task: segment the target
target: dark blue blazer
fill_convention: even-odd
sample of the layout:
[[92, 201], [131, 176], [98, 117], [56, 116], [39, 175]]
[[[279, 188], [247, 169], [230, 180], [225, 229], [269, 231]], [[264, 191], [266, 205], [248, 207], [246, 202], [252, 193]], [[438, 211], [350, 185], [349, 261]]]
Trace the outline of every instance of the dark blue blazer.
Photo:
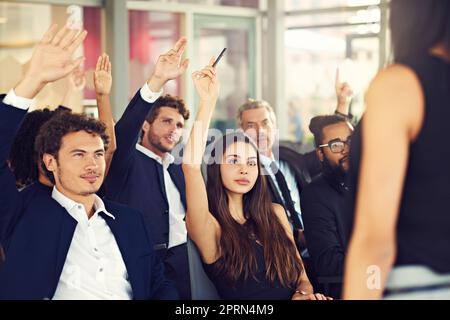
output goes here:
[[[62, 206], [51, 197], [49, 189], [39, 184], [33, 185], [20, 192], [16, 189], [14, 176], [9, 169], [6, 162], [14, 136], [26, 112], [3, 103], [3, 97], [0, 99], [0, 223], [0, 240], [4, 247], [6, 259], [0, 268], [0, 299], [51, 299], [55, 292], [65, 261], [77, 223]], [[177, 293], [172, 283], [165, 278], [162, 263], [153, 250], [140, 213], [128, 207], [105, 200], [105, 208], [115, 215], [115, 220], [105, 215], [101, 214], [109, 226], [116, 240], [126, 266], [134, 299], [177, 299]]]
[[[169, 205], [165, 190], [164, 178], [162, 165], [136, 149], [136, 144], [140, 138], [142, 125], [154, 104], [148, 103], [142, 99], [139, 90], [130, 103], [119, 121], [115, 126], [117, 146], [104, 186], [106, 195], [109, 199], [126, 204], [133, 208], [142, 212], [147, 229], [152, 236], [157, 250], [167, 248], [169, 236]], [[180, 164], [171, 164], [168, 169], [172, 179], [180, 194], [182, 203], [186, 209], [185, 185], [184, 176]]]

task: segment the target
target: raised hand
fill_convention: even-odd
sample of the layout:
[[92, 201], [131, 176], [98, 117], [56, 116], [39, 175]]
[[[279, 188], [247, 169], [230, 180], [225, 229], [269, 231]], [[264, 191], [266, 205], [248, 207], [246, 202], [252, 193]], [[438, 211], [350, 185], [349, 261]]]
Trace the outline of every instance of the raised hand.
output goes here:
[[154, 72], [150, 78], [148, 84], [151, 90], [156, 92], [160, 90], [167, 81], [175, 79], [181, 75], [185, 72], [189, 64], [189, 60], [185, 59], [181, 62], [181, 58], [185, 50], [187, 43], [186, 37], [181, 37], [176, 43], [173, 48], [166, 53], [162, 55], [160, 55], [157, 61]]
[[207, 101], [216, 101], [218, 97], [219, 92], [220, 84], [216, 76], [216, 70], [213, 66], [215, 59], [213, 56], [210, 61], [209, 65], [203, 69], [199, 71], [197, 71], [192, 74], [192, 78], [196, 89], [200, 97], [200, 100]]
[[341, 113], [346, 114], [348, 113], [348, 106], [350, 102], [353, 95], [353, 92], [350, 86], [347, 82], [341, 82], [339, 73], [339, 69], [336, 70], [335, 88], [337, 103], [337, 111]]
[[57, 31], [57, 25], [52, 25], [47, 31], [41, 40], [35, 48], [30, 61], [29, 67], [24, 76], [15, 89], [16, 93], [21, 97], [32, 98], [49, 82], [53, 82], [66, 76], [79, 66], [84, 59], [83, 56], [73, 60], [72, 55], [85, 38], [87, 34], [85, 30], [81, 32], [78, 30], [71, 30], [65, 27]]
[[111, 65], [108, 54], [103, 53], [98, 59], [95, 72], [94, 73], [94, 80], [95, 90], [97, 95], [109, 95], [110, 93], [112, 84]]

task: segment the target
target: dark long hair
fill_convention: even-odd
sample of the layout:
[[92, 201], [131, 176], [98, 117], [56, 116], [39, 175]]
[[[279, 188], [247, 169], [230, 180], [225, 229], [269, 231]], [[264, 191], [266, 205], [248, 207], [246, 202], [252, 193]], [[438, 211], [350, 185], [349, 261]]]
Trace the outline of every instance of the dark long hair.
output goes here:
[[9, 165], [16, 179], [16, 185], [18, 188], [22, 188], [35, 182], [38, 180], [39, 174], [38, 168], [39, 164], [38, 158], [34, 148], [36, 138], [41, 127], [56, 114], [60, 112], [70, 112], [70, 109], [61, 106], [54, 110], [50, 110], [47, 108], [30, 112], [26, 115], [16, 135], [10, 151], [9, 160]]
[[266, 277], [273, 284], [277, 278], [283, 286], [295, 288], [303, 269], [301, 261], [297, 255], [296, 247], [288, 237], [286, 232], [273, 209], [270, 195], [265, 176], [261, 174], [261, 170], [258, 153], [258, 177], [254, 186], [248, 193], [243, 196], [243, 210], [247, 220], [245, 227], [235, 221], [229, 210], [227, 193], [222, 181], [220, 170], [221, 159], [228, 146], [236, 142], [244, 142], [249, 144], [257, 151], [255, 144], [243, 132], [236, 132], [224, 136], [215, 143], [212, 149], [211, 156], [215, 161], [207, 166], [207, 183], [209, 210], [219, 223], [221, 227], [221, 237], [220, 241], [221, 255], [218, 265], [218, 272], [227, 278], [234, 285], [242, 275], [246, 279], [250, 277], [256, 278], [257, 265], [255, 249], [252, 241], [258, 240], [264, 248], [264, 254]]
[[450, 1], [446, 0], [392, 0], [390, 4], [390, 23], [395, 62], [401, 62], [410, 55], [414, 55], [426, 53], [431, 48], [441, 42], [450, 53]]

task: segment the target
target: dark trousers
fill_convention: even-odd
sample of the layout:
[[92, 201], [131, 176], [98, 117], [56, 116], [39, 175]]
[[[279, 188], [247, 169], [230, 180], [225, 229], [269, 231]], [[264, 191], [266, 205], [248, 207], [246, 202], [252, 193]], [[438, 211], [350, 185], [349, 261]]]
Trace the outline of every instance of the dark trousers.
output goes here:
[[174, 282], [179, 294], [181, 300], [191, 300], [190, 276], [189, 271], [189, 266], [187, 250], [187, 245], [186, 243], [173, 247], [167, 250], [164, 258], [165, 270], [165, 276]]

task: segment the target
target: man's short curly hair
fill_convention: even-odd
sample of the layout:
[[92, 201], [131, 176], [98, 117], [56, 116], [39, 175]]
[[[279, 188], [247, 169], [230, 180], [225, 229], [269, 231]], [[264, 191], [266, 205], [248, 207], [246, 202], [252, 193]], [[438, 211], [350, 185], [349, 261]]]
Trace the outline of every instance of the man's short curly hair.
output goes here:
[[[68, 113], [64, 112], [54, 116], [42, 126], [36, 139], [35, 146], [35, 151], [39, 159], [42, 159], [44, 154], [49, 154], [58, 159], [58, 153], [61, 147], [62, 142], [62, 138], [68, 134], [81, 131], [84, 131], [93, 135], [101, 137], [106, 151], [108, 147], [109, 138], [106, 132], [106, 126], [101, 122], [85, 115]], [[43, 170], [52, 183], [55, 183], [54, 177], [52, 172], [48, 171], [43, 162], [41, 164]]]

